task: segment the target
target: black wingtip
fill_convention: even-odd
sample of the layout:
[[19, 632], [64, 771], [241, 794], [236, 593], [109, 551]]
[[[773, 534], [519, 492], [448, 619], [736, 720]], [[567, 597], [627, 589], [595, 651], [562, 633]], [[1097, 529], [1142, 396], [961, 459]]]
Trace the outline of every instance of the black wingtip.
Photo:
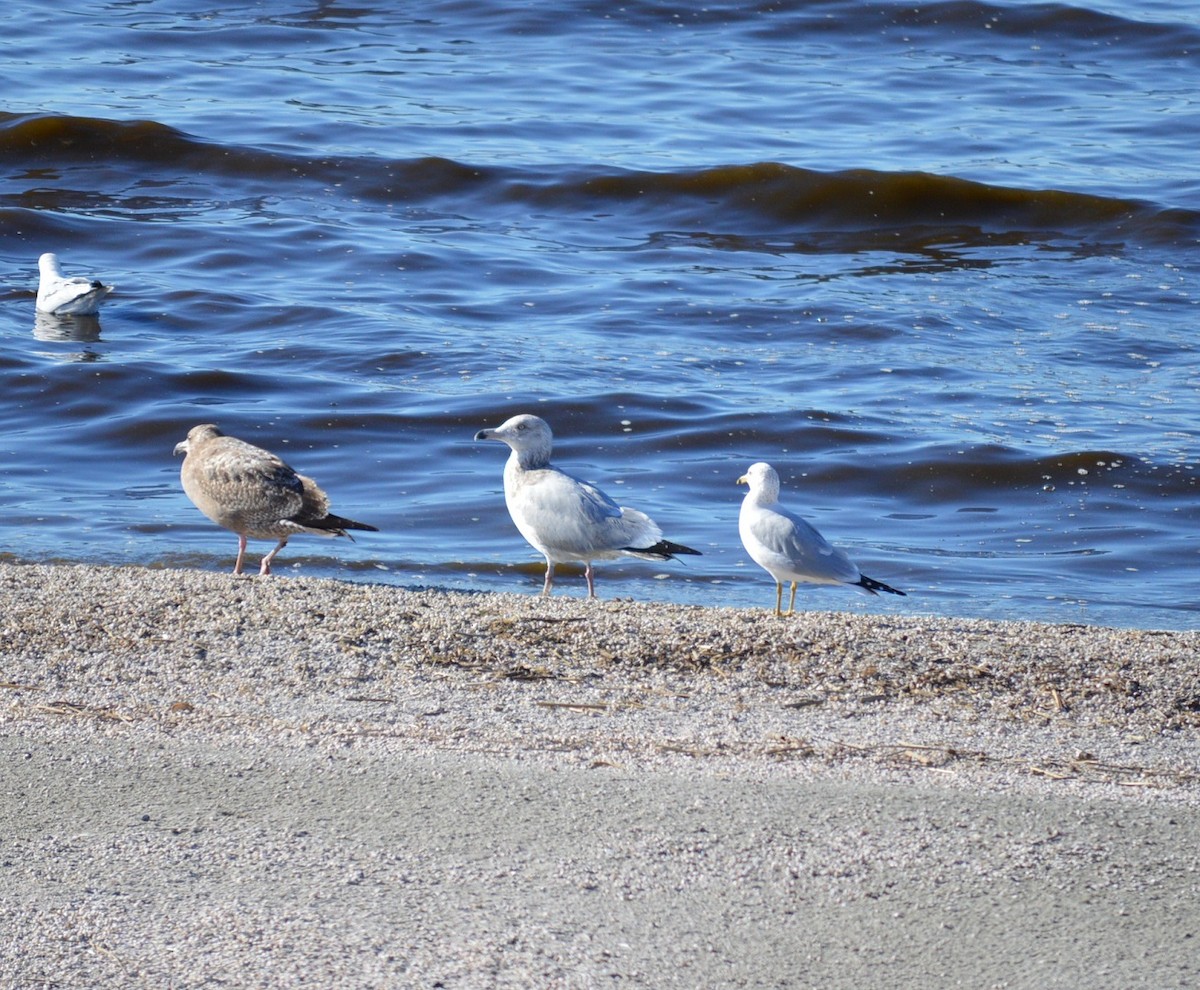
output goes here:
[[884, 583], [863, 575], [857, 585], [863, 588], [873, 594], [877, 594], [882, 591], [891, 594], [906, 597], [906, 592], [894, 588]]
[[667, 560], [673, 559], [677, 555], [702, 555], [700, 551], [666, 540], [661, 540], [652, 546], [643, 548], [637, 547], [620, 548], [624, 551]]
[[324, 529], [345, 536], [353, 542], [353, 537], [346, 530], [355, 530], [377, 532], [379, 531], [377, 527], [334, 515], [330, 515], [315, 523], [306, 523], [314, 528]]

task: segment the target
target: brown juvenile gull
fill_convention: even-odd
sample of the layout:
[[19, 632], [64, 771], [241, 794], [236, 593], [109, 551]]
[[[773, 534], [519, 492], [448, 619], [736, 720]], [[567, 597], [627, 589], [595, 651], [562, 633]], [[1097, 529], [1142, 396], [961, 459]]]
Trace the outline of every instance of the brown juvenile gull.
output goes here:
[[240, 544], [233, 574], [241, 574], [248, 538], [280, 540], [274, 549], [261, 560], [260, 575], [270, 575], [272, 560], [294, 534], [307, 533], [330, 537], [344, 536], [354, 541], [347, 529], [378, 531], [376, 527], [330, 514], [328, 496], [313, 480], [296, 472], [275, 454], [233, 437], [224, 435], [214, 424], [193, 426], [186, 439], [175, 446], [174, 454], [186, 454], [181, 470], [182, 485], [191, 502], [213, 522], [238, 534]]
[[598, 488], [567, 474], [551, 464], [552, 432], [547, 422], [533, 415], [517, 415], [496, 428], [480, 430], [474, 439], [503, 441], [512, 449], [504, 470], [505, 499], [511, 518], [524, 538], [546, 558], [547, 566], [542, 596], [550, 595], [555, 563], [584, 562], [589, 597], [595, 597], [593, 560], [615, 559], [625, 555], [651, 560], [671, 560], [678, 554], [699, 555], [699, 551], [662, 539], [661, 529], [646, 515], [637, 510], [620, 506]]
[[739, 530], [742, 542], [751, 558], [775, 579], [777, 586], [776, 615], [783, 615], [781, 608], [783, 581], [791, 581], [791, 593], [787, 615], [793, 614], [797, 583], [853, 586], [872, 596], [881, 591], [902, 596], [906, 593], [863, 575], [843, 551], [833, 546], [811, 525], [779, 504], [780, 481], [777, 472], [767, 463], [760, 462], [752, 465], [736, 483], [750, 486], [740, 509]]
[[43, 253], [39, 259], [39, 285], [36, 301], [36, 310], [55, 315], [95, 315], [98, 311], [100, 302], [113, 290], [113, 286], [104, 284], [98, 280], [80, 276], [68, 277], [63, 275], [57, 256], [52, 253]]

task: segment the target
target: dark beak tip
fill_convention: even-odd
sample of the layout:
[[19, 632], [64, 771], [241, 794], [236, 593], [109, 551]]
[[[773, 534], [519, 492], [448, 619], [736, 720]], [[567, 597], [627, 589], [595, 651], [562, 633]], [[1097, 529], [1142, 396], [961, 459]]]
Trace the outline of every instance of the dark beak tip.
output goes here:
[[473, 436], [476, 441], [489, 439], [488, 430], [480, 430]]

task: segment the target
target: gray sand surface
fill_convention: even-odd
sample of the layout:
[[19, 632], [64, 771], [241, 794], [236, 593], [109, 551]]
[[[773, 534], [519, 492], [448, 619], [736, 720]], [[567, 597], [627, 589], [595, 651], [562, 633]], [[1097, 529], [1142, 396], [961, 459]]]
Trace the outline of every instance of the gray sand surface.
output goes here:
[[1200, 978], [1200, 634], [819, 613], [778, 619], [763, 611], [421, 591], [287, 577], [243, 579], [191, 571], [0, 565], [0, 987], [43, 987], [1198, 987]]

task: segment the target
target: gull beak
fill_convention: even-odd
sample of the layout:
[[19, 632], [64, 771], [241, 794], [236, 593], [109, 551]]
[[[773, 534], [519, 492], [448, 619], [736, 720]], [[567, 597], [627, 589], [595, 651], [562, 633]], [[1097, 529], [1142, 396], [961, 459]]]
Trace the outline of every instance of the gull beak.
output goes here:
[[490, 429], [484, 429], [477, 432], [474, 437], [474, 440], [478, 441], [483, 440], [494, 439], [493, 433], [494, 431]]
[[173, 450], [173, 454], [177, 456], [182, 453], [186, 455], [188, 451], [188, 441], [184, 440], [176, 444]]
[[735, 484], [740, 485], [748, 485], [749, 483], [748, 476], [744, 475], [738, 478]]

